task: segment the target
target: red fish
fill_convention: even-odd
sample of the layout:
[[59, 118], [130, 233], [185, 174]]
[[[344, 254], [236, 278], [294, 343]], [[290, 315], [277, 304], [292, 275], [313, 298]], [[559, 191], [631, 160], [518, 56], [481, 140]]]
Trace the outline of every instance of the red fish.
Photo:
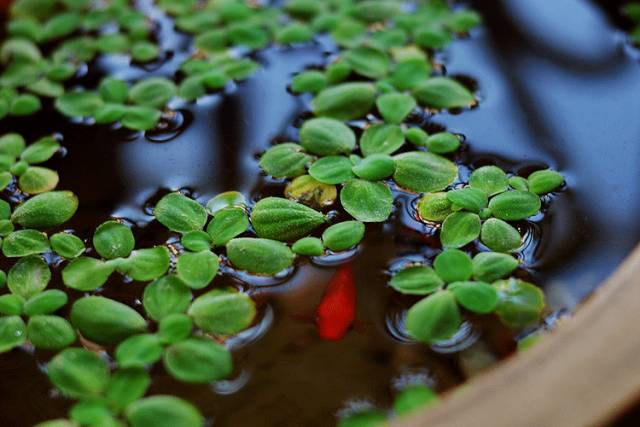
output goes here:
[[337, 341], [343, 338], [355, 321], [356, 303], [356, 291], [355, 282], [353, 276], [351, 263], [347, 263], [339, 267], [329, 283], [316, 312], [316, 323], [319, 336], [325, 340]]

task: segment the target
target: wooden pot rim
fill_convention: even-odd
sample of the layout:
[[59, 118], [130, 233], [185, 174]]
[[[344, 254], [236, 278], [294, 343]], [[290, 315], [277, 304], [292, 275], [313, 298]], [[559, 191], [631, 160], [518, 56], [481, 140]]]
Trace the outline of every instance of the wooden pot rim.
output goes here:
[[490, 370], [444, 396], [439, 404], [394, 423], [393, 427], [580, 427], [605, 425], [635, 403], [640, 397], [640, 276], [640, 244], [616, 270], [577, 311], [575, 315], [565, 321], [552, 333], [544, 337], [531, 348], [500, 363]]

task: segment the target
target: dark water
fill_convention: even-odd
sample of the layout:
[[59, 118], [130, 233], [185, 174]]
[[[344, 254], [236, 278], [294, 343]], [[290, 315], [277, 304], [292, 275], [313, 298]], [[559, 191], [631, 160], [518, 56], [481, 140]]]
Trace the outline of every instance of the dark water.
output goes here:
[[[589, 2], [577, 0], [513, 1], [476, 2], [487, 24], [467, 39], [454, 42], [440, 57], [450, 75], [463, 76], [477, 82], [482, 99], [479, 108], [459, 114], [440, 114], [430, 119], [430, 127], [440, 126], [465, 135], [468, 146], [458, 159], [474, 166], [494, 162], [517, 173], [548, 165], [566, 175], [569, 189], [558, 196], [526, 232], [530, 242], [522, 253], [527, 275], [546, 288], [551, 317], [564, 310], [570, 311], [618, 265], [640, 237], [636, 214], [640, 205], [639, 175], [640, 141], [640, 68], [634, 51], [627, 46], [611, 17], [616, 8], [608, 1], [606, 12]], [[483, 366], [513, 351], [513, 337], [491, 319], [472, 319], [457, 339], [433, 349], [405, 342], [397, 330], [397, 314], [411, 302], [386, 288], [387, 270], [403, 260], [434, 255], [432, 240], [412, 230], [425, 231], [406, 213], [412, 197], [401, 196], [393, 220], [385, 226], [369, 225], [363, 251], [353, 261], [358, 289], [358, 318], [362, 325], [339, 342], [320, 341], [312, 324], [291, 319], [312, 314], [334, 269], [310, 264], [299, 265], [292, 278], [279, 286], [251, 288], [262, 309], [259, 325], [231, 341], [236, 368], [231, 380], [213, 385], [184, 386], [171, 379], [159, 366], [154, 367], [151, 393], [176, 393], [197, 404], [203, 413], [218, 426], [334, 426], [336, 413], [349, 401], [367, 400], [388, 408], [396, 386], [410, 377], [426, 377], [440, 392], [460, 383]], [[168, 237], [143, 209], [168, 190], [186, 189], [203, 201], [224, 190], [239, 190], [253, 197], [281, 190], [282, 184], [264, 181], [255, 158], [273, 141], [291, 138], [309, 99], [288, 94], [285, 89], [293, 74], [308, 66], [322, 65], [331, 47], [320, 42], [302, 47], [270, 49], [255, 57], [264, 65], [253, 77], [222, 95], [212, 95], [194, 105], [174, 105], [179, 111], [175, 129], [149, 138], [120, 130], [71, 123], [52, 112], [0, 124], [0, 132], [17, 129], [29, 139], [54, 131], [62, 134], [67, 153], [51, 162], [61, 175], [60, 188], [71, 189], [80, 197], [81, 207], [70, 226], [81, 236], [89, 238], [95, 225], [113, 215], [136, 223], [135, 234], [140, 246], [164, 242]], [[0, 356], [0, 425], [26, 426], [45, 419], [64, 416], [69, 402], [54, 394], [41, 368], [52, 354], [19, 350]], [[176, 53], [153, 69], [154, 74], [172, 76], [185, 54], [188, 40], [174, 34], [164, 20], [160, 35], [164, 48]], [[144, 285], [127, 283], [114, 276], [102, 293], [135, 306]], [[130, 79], [141, 78], [143, 71], [114, 58], [100, 62], [97, 69]], [[213, 283], [248, 287], [240, 279], [226, 276]], [[92, 72], [83, 82], [97, 78]], [[463, 353], [453, 351], [471, 345]]]

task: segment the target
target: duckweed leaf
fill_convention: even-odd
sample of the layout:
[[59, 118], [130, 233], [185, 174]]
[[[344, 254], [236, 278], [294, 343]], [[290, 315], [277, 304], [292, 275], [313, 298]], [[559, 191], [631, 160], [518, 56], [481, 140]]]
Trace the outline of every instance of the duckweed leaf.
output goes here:
[[352, 167], [351, 161], [346, 156], [328, 156], [315, 161], [309, 169], [309, 175], [321, 183], [332, 185], [342, 183], [352, 178], [353, 178]]
[[446, 217], [442, 225], [440, 236], [441, 241], [444, 247], [451, 248], [459, 248], [473, 241], [479, 237], [481, 229], [481, 221], [477, 214], [466, 212], [455, 212]]
[[42, 106], [39, 98], [31, 94], [21, 94], [14, 97], [11, 103], [10, 108], [10, 114], [14, 116], [27, 116], [33, 114], [41, 109]]
[[538, 195], [542, 195], [553, 191], [560, 186], [561, 186], [564, 181], [564, 177], [562, 175], [555, 171], [547, 169], [533, 172], [527, 179], [528, 187], [531, 192]]
[[200, 427], [204, 425], [204, 418], [200, 414], [196, 407], [184, 400], [173, 396], [156, 395], [135, 401], [126, 408], [125, 415], [128, 422], [132, 427], [145, 427], [149, 426], [160, 427]]
[[89, 296], [78, 299], [72, 306], [70, 317], [71, 322], [81, 333], [86, 338], [99, 343], [116, 343], [132, 335], [146, 331], [146, 321], [138, 312], [126, 305], [114, 300], [98, 296]]
[[447, 339], [454, 335], [459, 329], [461, 322], [461, 318], [458, 306], [454, 295], [451, 291], [445, 290], [441, 290], [423, 299], [411, 307], [407, 314], [405, 325], [408, 331], [412, 337], [419, 341], [430, 343], [434, 341]]
[[441, 132], [429, 136], [426, 140], [426, 146], [428, 147], [429, 151], [438, 154], [450, 153], [456, 151], [461, 145], [459, 137], [451, 133], [447, 132]]
[[498, 281], [493, 284], [498, 294], [498, 305], [495, 311], [498, 315], [504, 324], [512, 328], [521, 328], [536, 323], [540, 317], [545, 305], [544, 294], [541, 290], [534, 285], [518, 279], [512, 278], [511, 279]]
[[372, 182], [359, 179], [352, 179], [346, 183], [340, 193], [340, 198], [342, 205], [347, 212], [356, 219], [363, 222], [383, 222], [390, 216], [393, 206], [393, 196], [390, 189], [384, 184], [380, 182]]
[[108, 124], [113, 123], [122, 119], [127, 110], [126, 106], [121, 104], [107, 103], [97, 109], [94, 115], [94, 119], [97, 124]]
[[497, 218], [507, 221], [514, 221], [526, 219], [539, 211], [541, 207], [541, 202], [539, 197], [534, 193], [522, 191], [509, 191], [497, 195], [490, 200], [489, 207], [493, 215]]
[[122, 104], [125, 103], [129, 95], [129, 87], [125, 81], [109, 77], [102, 80], [98, 88], [99, 94], [103, 101], [110, 103]]
[[284, 27], [277, 31], [275, 38], [277, 42], [282, 44], [303, 43], [310, 40], [313, 36], [313, 33], [309, 27], [305, 25], [296, 23], [292, 23]]
[[8, 155], [14, 157], [14, 158], [20, 156], [25, 149], [26, 145], [24, 138], [20, 134], [16, 133], [8, 133], [0, 136], [0, 153]]
[[172, 81], [162, 77], [150, 77], [139, 82], [134, 85], [129, 92], [129, 100], [135, 104], [155, 108], [163, 108], [167, 103], [176, 93], [176, 86]]
[[128, 128], [135, 130], [143, 131], [155, 128], [161, 117], [161, 112], [153, 108], [146, 106], [127, 106], [121, 120], [122, 125]]
[[380, 123], [369, 126], [363, 133], [360, 140], [360, 148], [364, 156], [368, 156], [374, 154], [391, 154], [398, 150], [404, 143], [404, 135], [401, 128], [397, 125]]
[[31, 316], [43, 314], [49, 314], [54, 312], [66, 304], [68, 300], [67, 294], [61, 290], [51, 289], [52, 290], [47, 290], [35, 295], [25, 302], [23, 308], [24, 312], [27, 316]]
[[471, 212], [478, 213], [488, 205], [488, 198], [485, 192], [479, 189], [471, 187], [465, 187], [467, 188], [458, 189], [447, 192], [447, 198], [454, 206]]
[[246, 200], [243, 194], [236, 191], [227, 191], [219, 194], [208, 201], [206, 205], [206, 211], [211, 215], [215, 215], [215, 213], [224, 208], [229, 207], [242, 207], [246, 206]]
[[400, 93], [394, 93], [388, 93], [381, 96], [376, 99], [376, 105], [378, 109], [385, 121], [385, 122], [393, 124], [400, 124], [409, 115], [416, 105], [416, 101], [412, 96]]
[[326, 116], [341, 120], [348, 120], [360, 118], [366, 115], [373, 106], [375, 98], [375, 91], [374, 86], [368, 83], [344, 83], [322, 90], [312, 101], [311, 106], [314, 113], [319, 116]]
[[207, 213], [204, 207], [197, 202], [179, 193], [170, 193], [163, 197], [157, 204], [154, 210], [154, 215], [158, 221], [171, 230], [182, 233], [195, 230], [201, 230], [205, 225], [207, 218]]
[[181, 341], [187, 338], [191, 335], [193, 328], [193, 323], [192, 318], [185, 314], [175, 313], [176, 314], [171, 314], [165, 317], [159, 322], [158, 331], [158, 337], [163, 344], [169, 344]]
[[376, 48], [365, 46], [355, 47], [344, 52], [343, 57], [347, 64], [358, 74], [373, 79], [383, 78], [389, 71], [391, 63], [389, 58], [385, 52]]
[[143, 294], [143, 306], [147, 315], [154, 320], [159, 321], [170, 315], [185, 312], [191, 302], [192, 296], [190, 289], [179, 279], [175, 276], [164, 276], [147, 285]]
[[91, 351], [80, 348], [69, 348], [64, 350], [54, 357], [47, 366], [47, 372], [50, 380], [62, 393], [70, 397], [82, 399], [93, 396], [98, 396], [107, 388], [109, 381], [109, 371], [106, 362]]
[[360, 178], [372, 181], [380, 180], [391, 176], [395, 170], [395, 162], [393, 158], [386, 154], [371, 154], [363, 159], [352, 167], [352, 172]]
[[2, 252], [7, 257], [23, 257], [29, 255], [44, 253], [50, 250], [48, 238], [47, 238], [46, 234], [35, 230], [25, 229], [12, 232], [8, 234], [2, 242]]
[[427, 60], [423, 58], [409, 58], [398, 63], [393, 71], [391, 78], [392, 83], [398, 90], [411, 90], [428, 79], [431, 72], [431, 66]]
[[529, 191], [529, 187], [527, 179], [524, 178], [519, 176], [513, 176], [508, 179], [509, 186], [515, 190], [522, 191]]
[[41, 292], [46, 288], [51, 278], [51, 273], [48, 266], [43, 259], [35, 255], [31, 255], [20, 259], [13, 265], [8, 274], [7, 279], [7, 284], [9, 289], [12, 293], [21, 297], [27, 300], [32, 297]]
[[157, 336], [150, 334], [132, 335], [120, 343], [115, 350], [115, 358], [118, 364], [119, 368], [143, 368], [156, 362], [161, 359], [163, 349]]
[[232, 239], [245, 232], [249, 227], [249, 220], [244, 208], [240, 207], [228, 207], [217, 211], [207, 226], [207, 232], [210, 237], [212, 244], [216, 246], [222, 246]]
[[10, 294], [5, 294], [0, 296], [0, 314], [11, 316], [20, 316], [23, 312], [24, 299], [18, 295]]
[[56, 109], [66, 116], [71, 117], [89, 117], [93, 115], [99, 107], [103, 105], [103, 100], [96, 93], [85, 91], [74, 91], [68, 92], [56, 99], [55, 104]]
[[0, 354], [9, 351], [18, 346], [22, 345], [26, 340], [27, 333], [26, 332], [26, 327], [23, 320], [18, 316], [7, 316], [3, 317], [0, 317]]
[[325, 74], [327, 78], [327, 82], [332, 85], [343, 82], [345, 80], [349, 77], [352, 71], [351, 67], [347, 63], [340, 61], [328, 65], [325, 70]]
[[75, 331], [69, 322], [65, 319], [61, 317], [52, 315], [33, 315], [29, 320], [27, 327], [27, 335], [28, 339], [36, 348], [53, 350], [62, 349], [72, 344], [76, 339], [76, 335]]
[[417, 192], [432, 192], [441, 190], [453, 183], [457, 176], [458, 170], [455, 164], [447, 159], [438, 155], [430, 153], [417, 151], [398, 154], [394, 157], [396, 164], [396, 170], [394, 174], [394, 179], [398, 185], [409, 190]]
[[488, 282], [492, 282], [505, 277], [518, 267], [518, 260], [510, 255], [492, 252], [484, 252], [476, 255], [473, 259], [473, 276], [476, 280]]
[[59, 181], [58, 173], [48, 168], [31, 166], [27, 168], [25, 172], [20, 177], [18, 181], [20, 189], [24, 192], [30, 194], [38, 194], [53, 190], [57, 185]]
[[471, 258], [465, 253], [457, 249], [447, 249], [439, 254], [434, 261], [434, 268], [439, 277], [446, 282], [449, 283], [468, 280], [471, 276], [473, 267]]
[[105, 392], [105, 396], [110, 406], [120, 411], [144, 396], [151, 382], [149, 374], [141, 368], [133, 368], [131, 369], [118, 369], [113, 375]]
[[497, 252], [509, 252], [517, 250], [522, 245], [522, 239], [517, 229], [504, 221], [494, 218], [490, 218], [483, 223], [481, 231], [481, 240], [490, 250]]
[[452, 204], [445, 192], [438, 192], [436, 193], [425, 193], [420, 199], [417, 206], [419, 216], [422, 221], [441, 222], [445, 220], [452, 212]]
[[72, 420], [80, 425], [112, 425], [118, 422], [111, 414], [109, 409], [106, 404], [97, 400], [87, 400], [81, 401], [73, 405], [68, 412], [69, 416]]
[[93, 237], [93, 245], [99, 255], [106, 259], [110, 259], [127, 257], [134, 248], [135, 242], [133, 234], [130, 228], [123, 224], [113, 220], [102, 223], [96, 230]]
[[471, 175], [469, 181], [470, 187], [479, 189], [485, 192], [489, 197], [503, 192], [507, 190], [509, 183], [509, 179], [504, 171], [498, 167], [494, 166], [484, 166], [475, 170]]
[[445, 284], [433, 268], [425, 266], [410, 266], [395, 274], [388, 284], [397, 291], [404, 294], [419, 295], [426, 295], [434, 292]]
[[34, 228], [38, 229], [57, 226], [62, 224], [69, 220], [75, 213], [78, 207], [78, 199], [71, 191], [52, 191], [36, 195], [20, 205], [15, 209], [11, 217], [11, 221], [27, 228]]
[[165, 369], [175, 378], [181, 381], [191, 383], [205, 383], [223, 379], [227, 377], [232, 371], [232, 360], [231, 355], [227, 349], [221, 345], [206, 339], [191, 338], [174, 344], [167, 348], [163, 358]]
[[199, 252], [184, 252], [178, 258], [176, 268], [178, 278], [190, 287], [194, 289], [200, 289], [206, 287], [213, 279], [218, 272], [219, 262], [218, 256], [208, 250], [204, 250]]
[[364, 236], [365, 228], [364, 224], [359, 221], [345, 221], [332, 225], [325, 230], [322, 235], [322, 240], [325, 247], [335, 252], [339, 252], [351, 248], [360, 243]]
[[274, 146], [267, 150], [262, 156], [260, 160], [259, 165], [266, 173], [277, 178], [294, 178], [304, 174], [306, 170], [306, 166], [313, 158], [305, 153], [302, 146], [294, 143], [282, 143]]
[[354, 148], [356, 140], [353, 131], [346, 125], [338, 120], [330, 118], [315, 118], [306, 121], [300, 129], [300, 137], [301, 145], [308, 151], [315, 154], [323, 156], [342, 154], [350, 154]]
[[153, 60], [158, 57], [160, 52], [159, 48], [156, 44], [146, 41], [142, 40], [134, 43], [131, 47], [131, 56], [134, 61], [141, 62], [148, 62]]
[[320, 256], [324, 251], [324, 246], [321, 239], [314, 237], [305, 237], [295, 242], [292, 246], [292, 251], [296, 254], [306, 256]]
[[251, 214], [251, 222], [258, 236], [262, 238], [286, 241], [296, 240], [312, 231], [324, 222], [325, 218], [323, 214], [306, 206], [283, 198], [273, 197], [268, 197], [261, 200], [254, 205]]
[[232, 240], [226, 245], [228, 258], [236, 268], [257, 274], [273, 275], [291, 266], [295, 256], [287, 246], [280, 242], [273, 240], [258, 238], [237, 238]]
[[339, 420], [338, 427], [384, 427], [387, 423], [387, 416], [383, 411], [375, 409], [364, 409], [351, 414]]
[[216, 289], [205, 294], [195, 299], [188, 311], [197, 326], [204, 331], [220, 335], [230, 335], [235, 334], [249, 327], [255, 318], [256, 310], [253, 300], [246, 294], [228, 288], [226, 289]]
[[432, 405], [439, 401], [438, 395], [430, 388], [425, 385], [421, 385], [411, 385], [403, 390], [394, 398], [393, 407], [394, 412], [400, 416], [403, 416]]
[[63, 283], [68, 287], [82, 291], [87, 291], [96, 289], [103, 285], [108, 279], [115, 269], [114, 264], [88, 257], [80, 257], [75, 259], [63, 269], [62, 273]]
[[418, 85], [413, 89], [413, 94], [420, 104], [426, 107], [441, 109], [460, 108], [472, 106], [476, 101], [472, 93], [465, 87], [456, 81], [446, 77], [431, 77]]
[[494, 311], [498, 302], [498, 295], [494, 287], [487, 283], [482, 282], [464, 281], [459, 281], [449, 285], [447, 289], [454, 294], [459, 304], [468, 310], [480, 314], [487, 314]]
[[141, 249], [133, 251], [129, 257], [122, 263], [118, 267], [119, 271], [137, 281], [145, 281], [155, 279], [165, 274], [169, 267], [170, 261], [170, 257], [169, 250], [163, 246], [158, 246], [153, 248]]
[[291, 90], [296, 93], [300, 93], [307, 92], [315, 94], [324, 89], [327, 85], [327, 78], [324, 73], [316, 70], [308, 70], [296, 75], [293, 79], [291, 85]]

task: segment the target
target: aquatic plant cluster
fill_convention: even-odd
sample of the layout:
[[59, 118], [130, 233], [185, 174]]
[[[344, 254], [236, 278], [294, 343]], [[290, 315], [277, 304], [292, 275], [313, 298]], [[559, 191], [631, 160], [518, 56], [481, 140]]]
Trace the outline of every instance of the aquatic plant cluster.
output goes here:
[[[65, 116], [91, 124], [109, 124], [140, 131], [162, 128], [172, 115], [174, 103], [189, 102], [214, 91], [224, 91], [229, 81], [247, 79], [260, 66], [249, 55], [271, 44], [303, 44], [327, 33], [340, 50], [324, 67], [300, 71], [291, 81], [291, 92], [310, 98], [310, 114], [299, 127], [298, 140], [275, 144], [260, 156], [259, 165], [266, 175], [287, 182], [283, 197], [266, 197], [254, 202], [231, 190], [203, 204], [177, 191], [163, 196], [152, 209], [155, 219], [175, 237], [161, 246], [139, 247], [128, 224], [115, 218], [98, 225], [91, 236], [77, 236], [63, 228], [82, 203], [70, 190], [57, 190], [58, 172], [42, 166], [62, 148], [55, 135], [28, 142], [16, 132], [0, 137], [0, 185], [11, 198], [0, 201], [0, 232], [3, 256], [16, 261], [0, 281], [0, 353], [25, 345], [57, 352], [45, 369], [51, 382], [66, 397], [77, 400], [66, 419], [41, 423], [43, 427], [84, 425], [199, 426], [205, 421], [195, 406], [176, 396], [146, 394], [151, 381], [149, 367], [160, 362], [172, 377], [186, 383], [205, 383], [225, 379], [233, 370], [233, 358], [224, 341], [254, 324], [257, 306], [247, 293], [231, 288], [208, 289], [215, 276], [233, 270], [253, 275], [274, 275], [293, 267], [298, 257], [315, 257], [351, 250], [365, 238], [367, 224], [384, 222], [393, 216], [398, 194], [419, 195], [411, 214], [437, 234], [442, 249], [432, 262], [409, 263], [394, 271], [388, 285], [400, 293], [422, 297], [407, 312], [404, 326], [409, 337], [428, 344], [453, 337], [467, 314], [496, 314], [505, 325], [515, 329], [537, 324], [545, 306], [542, 290], [516, 276], [523, 238], [517, 225], [542, 211], [565, 182], [560, 173], [540, 169], [523, 178], [488, 164], [463, 177], [452, 157], [464, 145], [461, 136], [447, 132], [428, 134], [419, 118], [448, 109], [464, 112], [480, 103], [472, 89], [441, 72], [432, 55], [480, 23], [477, 13], [435, 1], [408, 3], [380, 0], [288, 0], [279, 8], [238, 0], [160, 0], [156, 6], [174, 18], [176, 28], [192, 36], [193, 55], [182, 63], [178, 83], [163, 77], [149, 77], [132, 83], [107, 76], [91, 88], [68, 85], [98, 55], [127, 54], [133, 63], [143, 64], [164, 55], [154, 37], [154, 22], [126, 1], [95, 2], [86, 0], [17, 0], [12, 7], [7, 38], [0, 49], [0, 116], [29, 116], [49, 104]], [[113, 299], [91, 293], [102, 288], [114, 273], [145, 284], [141, 311]], [[397, 395], [393, 412], [399, 416], [438, 399], [425, 384], [411, 384]], [[368, 408], [341, 419], [342, 426], [376, 425], [387, 420], [385, 411]], [[60, 265], [64, 289], [49, 289], [52, 264]], [[341, 209], [352, 218], [336, 223], [329, 209]], [[97, 354], [87, 342], [104, 349]]]

